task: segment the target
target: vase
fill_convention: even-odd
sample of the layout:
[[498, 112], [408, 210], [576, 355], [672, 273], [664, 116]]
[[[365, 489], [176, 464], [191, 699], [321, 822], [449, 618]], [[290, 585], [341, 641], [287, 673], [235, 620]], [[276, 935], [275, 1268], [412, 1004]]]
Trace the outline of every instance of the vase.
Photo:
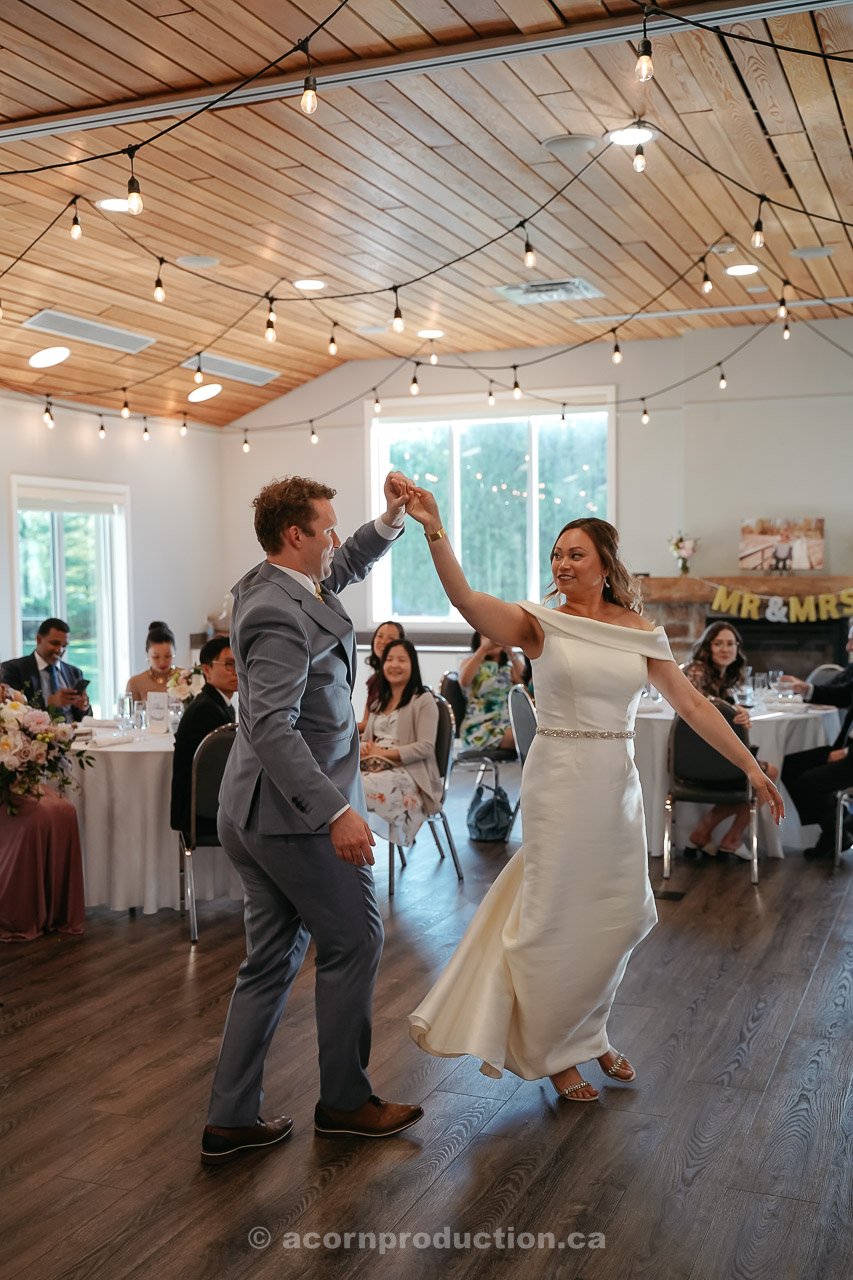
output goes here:
[[686, 575], [690, 573], [689, 562], [685, 557], [679, 556], [677, 562], [680, 575]]

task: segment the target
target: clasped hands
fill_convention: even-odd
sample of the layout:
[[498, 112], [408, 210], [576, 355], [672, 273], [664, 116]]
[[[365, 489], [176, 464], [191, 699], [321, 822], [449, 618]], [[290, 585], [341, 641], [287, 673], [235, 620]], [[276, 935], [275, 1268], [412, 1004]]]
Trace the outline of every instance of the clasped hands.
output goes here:
[[384, 482], [384, 491], [387, 507], [384, 519], [390, 526], [399, 522], [401, 516], [407, 513], [418, 523], [433, 530], [439, 528], [441, 524], [437, 503], [432, 493], [418, 486], [408, 477], [398, 471], [390, 471]]

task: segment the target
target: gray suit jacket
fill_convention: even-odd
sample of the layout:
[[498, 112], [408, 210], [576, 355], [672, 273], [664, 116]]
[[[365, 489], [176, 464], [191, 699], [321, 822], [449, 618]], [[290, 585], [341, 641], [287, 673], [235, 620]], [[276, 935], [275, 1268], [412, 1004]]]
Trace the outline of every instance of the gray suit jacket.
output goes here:
[[255, 567], [235, 586], [231, 638], [239, 677], [240, 730], [228, 760], [220, 796], [220, 807], [237, 826], [265, 835], [315, 833], [323, 829], [335, 813], [347, 804], [367, 815], [359, 769], [359, 740], [351, 701], [356, 665], [354, 626], [335, 594], [351, 583], [363, 579], [375, 561], [390, 547], [371, 523], [364, 525], [335, 552], [331, 573], [322, 586], [331, 594], [322, 602], [291, 577], [266, 561]]

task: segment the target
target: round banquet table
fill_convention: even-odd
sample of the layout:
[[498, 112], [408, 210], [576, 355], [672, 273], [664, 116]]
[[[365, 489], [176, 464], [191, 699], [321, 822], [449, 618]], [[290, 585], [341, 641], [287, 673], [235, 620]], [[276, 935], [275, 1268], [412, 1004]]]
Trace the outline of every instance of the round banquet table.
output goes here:
[[[644, 698], [636, 719], [635, 757], [643, 793], [649, 854], [659, 858], [663, 853], [664, 807], [668, 786], [668, 740], [675, 712], [666, 702], [647, 702]], [[757, 748], [757, 756], [780, 769], [786, 754], [832, 743], [840, 728], [839, 712], [833, 708], [808, 707], [805, 711], [751, 711], [750, 743]], [[812, 842], [803, 832], [818, 832], [816, 827], [802, 827], [790, 797], [777, 781], [786, 804], [786, 816], [779, 828], [775, 826], [764, 807], [758, 810], [759, 849], [769, 857], [783, 858], [783, 850], [798, 851]], [[676, 805], [674, 840], [677, 848], [684, 847], [705, 806], [680, 803]], [[718, 827], [713, 838], [717, 843], [731, 822], [730, 818]]]
[[[95, 762], [84, 770], [77, 761], [72, 765], [78, 786], [66, 793], [77, 809], [83, 854], [86, 906], [107, 905], [116, 911], [140, 907], [147, 915], [165, 907], [180, 908], [179, 835], [169, 827], [174, 737], [170, 734], [145, 734], [128, 742], [97, 733], [91, 746], [84, 746]], [[226, 896], [240, 900], [244, 896], [238, 874], [221, 848], [204, 848], [194, 854], [193, 868], [197, 901]]]

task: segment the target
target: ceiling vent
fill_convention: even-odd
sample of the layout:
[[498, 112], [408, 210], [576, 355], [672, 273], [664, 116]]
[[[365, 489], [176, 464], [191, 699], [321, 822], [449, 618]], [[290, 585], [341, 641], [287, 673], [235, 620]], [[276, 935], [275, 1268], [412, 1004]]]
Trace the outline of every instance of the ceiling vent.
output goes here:
[[496, 288], [496, 292], [506, 300], [518, 304], [526, 305], [538, 303], [554, 303], [578, 301], [603, 297], [603, 293], [585, 279], [579, 277], [557, 281], [550, 281], [501, 286]]
[[[201, 369], [204, 374], [261, 387], [266, 385], [279, 377], [279, 371], [240, 362], [214, 355], [209, 355], [201, 351]], [[182, 368], [196, 370], [199, 355], [194, 355], [183, 362]]]
[[80, 317], [52, 310], [43, 310], [22, 322], [23, 327], [131, 354], [135, 354], [155, 344], [155, 338], [106, 325]]

